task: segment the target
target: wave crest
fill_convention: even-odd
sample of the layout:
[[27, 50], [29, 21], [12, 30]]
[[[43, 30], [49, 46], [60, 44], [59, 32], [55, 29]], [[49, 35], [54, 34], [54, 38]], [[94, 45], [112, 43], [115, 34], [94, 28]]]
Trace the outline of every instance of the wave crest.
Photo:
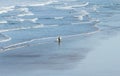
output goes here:
[[0, 10], [0, 14], [6, 13], [10, 11], [13, 11], [15, 7], [16, 6], [10, 6], [8, 7], [1, 7]]

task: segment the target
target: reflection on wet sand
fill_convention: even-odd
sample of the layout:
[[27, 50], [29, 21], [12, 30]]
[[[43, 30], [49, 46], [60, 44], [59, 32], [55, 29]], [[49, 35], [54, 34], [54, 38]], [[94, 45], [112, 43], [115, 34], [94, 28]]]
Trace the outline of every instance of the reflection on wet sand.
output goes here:
[[[0, 55], [0, 67], [8, 68], [6, 66], [11, 66], [15, 67], [13, 68], [18, 68], [18, 67], [22, 69], [23, 66], [25, 70], [26, 69], [30, 68], [34, 69], [53, 69], [53, 70], [57, 69], [61, 70], [60, 69], [64, 70], [62, 69], [68, 69], [76, 67], [76, 65], [80, 63], [80, 61], [84, 59], [86, 56], [86, 55], [90, 50], [91, 49], [83, 48], [70, 48], [72, 47], [66, 48], [61, 46], [55, 45], [51, 45], [47, 44], [49, 45], [48, 47], [44, 45], [38, 46], [34, 46], [26, 48], [16, 50], [12, 51], [5, 52]], [[8, 65], [6, 64], [10, 64]], [[5, 67], [4, 65], [6, 65]], [[14, 66], [15, 65], [17, 66]]]

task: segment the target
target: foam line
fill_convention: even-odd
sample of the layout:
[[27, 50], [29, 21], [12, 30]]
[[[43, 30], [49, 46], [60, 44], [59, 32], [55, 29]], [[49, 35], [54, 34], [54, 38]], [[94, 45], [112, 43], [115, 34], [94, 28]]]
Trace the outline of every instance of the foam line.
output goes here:
[[0, 24], [5, 24], [9, 22], [6, 21], [0, 21]]
[[55, 8], [58, 9], [74, 9], [78, 7], [84, 7], [90, 4], [88, 3], [90, 2], [85, 2], [87, 3], [84, 3], [76, 5], [68, 5], [57, 7]]
[[10, 41], [12, 38], [6, 35], [3, 35], [5, 39], [0, 40], [0, 43]]
[[35, 6], [33, 7], [39, 6], [43, 6], [47, 5], [58, 2], [57, 0], [50, 0], [43, 2], [39, 3], [35, 3], [26, 5], [20, 5], [23, 6]]
[[0, 30], [0, 33], [12, 31], [25, 30], [31, 29], [44, 28], [44, 27], [47, 28], [52, 27], [56, 27], [60, 25], [50, 25], [46, 26], [42, 24], [38, 25], [29, 27], [21, 27], [17, 28], [9, 29]]
[[1, 7], [0, 10], [0, 14], [6, 13], [10, 11], [13, 11], [15, 7], [16, 6], [10, 6], [8, 7]]
[[[43, 43], [39, 43], [39, 41], [50, 39], [53, 39], [53, 41], [58, 37], [46, 37], [48, 38], [44, 38], [32, 39], [32, 40], [19, 43], [11, 45], [4, 47], [1, 49], [0, 50], [2, 52], [3, 52], [15, 49], [20, 48], [26, 47], [34, 45], [33, 43], [32, 45], [29, 43], [36, 42], [38, 43], [35, 45], [39, 44], [45, 44], [47, 42]], [[88, 32], [80, 34], [70, 35], [64, 36], [60, 36], [63, 38], [74, 37], [84, 35], [89, 35], [99, 32], [100, 30], [97, 25], [97, 24], [93, 26], [96, 28], [96, 31]]]

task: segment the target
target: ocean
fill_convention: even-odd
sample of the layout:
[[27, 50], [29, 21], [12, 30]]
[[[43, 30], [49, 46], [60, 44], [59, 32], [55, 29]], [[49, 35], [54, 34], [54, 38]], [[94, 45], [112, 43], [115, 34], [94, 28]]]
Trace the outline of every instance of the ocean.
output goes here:
[[95, 32], [100, 31], [100, 27], [96, 26], [105, 21], [103, 19], [108, 18], [116, 13], [119, 13], [119, 4], [114, 3], [117, 1], [109, 1], [101, 3], [103, 1], [102, 0], [95, 2], [97, 1], [91, 1], [71, 0], [48, 0], [50, 1], [41, 0], [33, 1], [35, 0], [24, 1], [8, 0], [7, 2], [3, 0], [2, 2], [1, 0], [0, 17], [0, 41], [1, 51], [3, 51], [8, 50], [12, 48], [13, 49], [20, 47], [22, 47], [29, 44], [29, 46], [33, 42], [37, 40], [38, 41], [45, 39], [51, 38], [55, 38], [58, 36], [67, 37], [71, 37], [77, 35], [89, 34]]
[[[5, 52], [17, 50], [19, 54], [20, 49], [22, 49], [22, 51], [27, 50], [23, 48], [31, 49], [31, 47], [35, 47], [34, 48], [33, 50], [37, 50], [39, 44], [46, 45], [40, 48], [39, 49], [47, 48], [45, 46], [47, 45], [45, 44], [49, 44], [52, 42], [56, 42], [57, 37], [60, 36], [63, 40], [78, 36], [89, 35], [96, 34], [97, 32], [101, 32], [109, 30], [118, 31], [116, 30], [120, 28], [120, 21], [119, 23], [120, 17], [120, 0], [10, 0], [4, 1], [6, 0], [0, 0], [0, 53], [5, 53]], [[47, 47], [49, 50], [50, 46], [50, 44], [49, 47]], [[52, 62], [47, 62], [48, 64]], [[44, 62], [44, 60], [41, 61]]]

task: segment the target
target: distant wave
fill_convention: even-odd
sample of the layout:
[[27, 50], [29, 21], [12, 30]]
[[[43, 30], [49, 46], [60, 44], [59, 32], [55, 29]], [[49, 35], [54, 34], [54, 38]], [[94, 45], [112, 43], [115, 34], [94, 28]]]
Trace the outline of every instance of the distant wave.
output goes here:
[[87, 3], [78, 4], [80, 5], [74, 5], [72, 6], [73, 8], [78, 7], [84, 7], [90, 4], [88, 3], [90, 2], [85, 2]]
[[26, 19], [20, 18], [19, 17], [17, 21], [24, 22], [22, 21], [27, 21], [34, 22], [35, 23], [38, 19], [38, 18]]
[[9, 22], [6, 21], [0, 21], [0, 24], [5, 24]]
[[50, 0], [43, 2], [39, 3], [38, 1], [38, 3], [34, 3], [26, 5], [20, 5], [23, 6], [43, 6], [51, 4], [55, 2], [59, 2], [56, 0]]
[[1, 28], [0, 32], [2, 33], [3, 32], [13, 31], [22, 30], [28, 29], [39, 28], [44, 27], [45, 26], [41, 24], [41, 25], [34, 26], [28, 27], [21, 27], [9, 29], [4, 29], [2, 30]]
[[65, 9], [63, 10], [70, 9], [75, 9], [71, 6], [62, 6], [58, 7], [54, 7], [57, 9]]
[[32, 19], [27, 19], [25, 20], [31, 21], [35, 23], [38, 19], [39, 18], [34, 18]]
[[44, 24], [40, 24], [38, 25], [25, 27], [21, 27], [9, 29], [4, 29], [2, 30], [1, 28], [0, 33], [12, 31], [25, 30], [32, 29], [43, 28], [56, 27], [59, 25], [47, 25], [45, 26]]
[[52, 19], [58, 20], [63, 19], [65, 18], [62, 16], [57, 16], [55, 17], [44, 17], [42, 18], [42, 17], [38, 19]]
[[84, 18], [84, 16], [88, 16], [89, 14], [86, 10], [82, 10], [79, 12], [78, 10], [78, 14], [80, 15], [74, 16], [75, 17], [82, 21]]
[[16, 9], [18, 10], [22, 12], [23, 13], [16, 15], [20, 17], [27, 16], [34, 15], [31, 11], [30, 12], [28, 8], [18, 8], [20, 9]]
[[35, 22], [39, 19], [37, 18], [28, 18], [30, 19], [22, 18], [14, 18], [12, 19], [13, 18], [9, 19], [6, 21], [0, 21], [0, 24], [17, 24], [23, 22], [28, 22], [37, 23]]
[[1, 37], [0, 38], [0, 44], [2, 42], [6, 42], [11, 40], [11, 37], [10, 37], [6, 35], [0, 34], [0, 36], [3, 36]]
[[0, 44], [2, 42], [6, 42], [11, 40], [10, 36], [9, 38], [0, 40]]
[[65, 17], [54, 17], [54, 19], [63, 19]]
[[70, 23], [74, 25], [83, 24], [93, 24], [93, 25], [100, 22], [100, 20], [96, 19], [90, 19], [92, 20], [82, 22], [74, 23]]
[[33, 13], [29, 12], [27, 13], [20, 14], [17, 16], [24, 17], [22, 16], [26, 16], [35, 15]]
[[88, 3], [90, 2], [85, 2], [87, 3], [83, 3], [76, 5], [66, 5], [66, 4], [63, 6], [56, 7], [56, 9], [74, 9], [78, 7], [84, 7], [90, 4]]
[[13, 11], [15, 7], [16, 6], [10, 6], [8, 7], [1, 7], [0, 10], [0, 14], [6, 13], [10, 11]]
[[[0, 10], [0, 14], [7, 13], [9, 14], [10, 11], [14, 12], [12, 13], [17, 12], [16, 14], [11, 14], [7, 16], [9, 17], [5, 17], [11, 19], [13, 18], [16, 18], [16, 16], [21, 17], [34, 15], [34, 13], [33, 13], [28, 9], [30, 8], [24, 7], [18, 6], [20, 7], [14, 6], [11, 6], [7, 7], [1, 7]], [[0, 22], [1, 23], [7, 23], [7, 21], [3, 21], [5, 20], [1, 21]], [[27, 21], [31, 21], [35, 22], [35, 20], [33, 19], [30, 20], [30, 19]], [[8, 20], [9, 19], [7, 19], [7, 20]], [[22, 19], [21, 20], [22, 22]], [[23, 21], [24, 21], [24, 20], [23, 19]]]
[[98, 9], [99, 8], [101, 7], [97, 5], [93, 5], [92, 8], [93, 11], [98, 12], [99, 12]]

